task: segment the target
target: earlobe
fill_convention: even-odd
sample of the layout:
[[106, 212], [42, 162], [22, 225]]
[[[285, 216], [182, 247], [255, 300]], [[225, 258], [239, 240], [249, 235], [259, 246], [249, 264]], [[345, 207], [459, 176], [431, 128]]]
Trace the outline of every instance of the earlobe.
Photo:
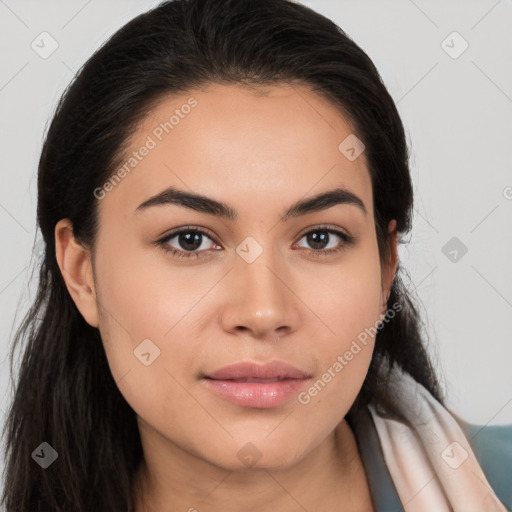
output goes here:
[[73, 230], [73, 225], [69, 219], [62, 219], [56, 225], [55, 229], [56, 259], [67, 288], [74, 302], [82, 315], [88, 324], [94, 327], [98, 327], [99, 323], [98, 318], [98, 310], [92, 268], [91, 254], [89, 250], [84, 247], [75, 240]]

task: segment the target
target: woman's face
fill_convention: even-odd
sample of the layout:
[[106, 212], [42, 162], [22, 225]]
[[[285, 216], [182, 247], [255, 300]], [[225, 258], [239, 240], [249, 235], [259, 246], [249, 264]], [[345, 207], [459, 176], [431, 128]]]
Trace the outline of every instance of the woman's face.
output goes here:
[[[304, 87], [283, 85], [250, 90], [234, 85], [214, 85], [167, 99], [145, 118], [130, 142], [124, 170], [97, 192], [100, 224], [94, 255], [94, 291], [98, 306], [98, 323], [110, 368], [121, 392], [138, 416], [143, 443], [156, 449], [199, 459], [234, 471], [253, 466], [270, 469], [289, 467], [323, 443], [342, 420], [358, 394], [367, 373], [373, 351], [375, 326], [381, 317], [392, 277], [381, 270], [374, 222], [372, 187], [363, 149], [354, 142], [352, 130], [332, 104]], [[274, 373], [259, 374], [254, 368], [210, 378], [220, 369], [243, 361], [260, 365], [277, 361], [293, 366], [304, 378], [276, 367]], [[140, 207], [170, 188], [182, 193], [183, 204], [170, 194]], [[259, 382], [234, 382], [235, 377], [260, 378]], [[347, 191], [318, 200], [313, 199], [336, 190]], [[209, 199], [184, 199], [189, 193]]]

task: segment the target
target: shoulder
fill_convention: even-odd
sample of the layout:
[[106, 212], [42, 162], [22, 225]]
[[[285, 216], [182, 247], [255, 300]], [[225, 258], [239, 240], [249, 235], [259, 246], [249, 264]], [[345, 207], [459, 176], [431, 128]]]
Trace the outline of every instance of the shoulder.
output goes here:
[[493, 490], [502, 503], [510, 510], [512, 510], [512, 424], [500, 425], [481, 425], [468, 422], [456, 415], [453, 415], [463, 430], [488, 481]]

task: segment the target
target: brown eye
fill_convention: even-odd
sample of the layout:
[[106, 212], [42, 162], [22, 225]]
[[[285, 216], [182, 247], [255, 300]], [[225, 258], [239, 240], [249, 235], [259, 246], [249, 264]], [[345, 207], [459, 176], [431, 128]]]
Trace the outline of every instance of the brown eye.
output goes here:
[[164, 250], [179, 258], [198, 257], [204, 252], [211, 248], [206, 240], [209, 240], [213, 245], [217, 245], [205, 231], [195, 228], [187, 228], [173, 232], [157, 242]]
[[309, 247], [305, 247], [310, 253], [319, 255], [324, 254], [334, 254], [350, 245], [354, 243], [355, 239], [343, 232], [336, 230], [319, 227], [309, 231], [303, 235], [300, 240], [304, 239]]

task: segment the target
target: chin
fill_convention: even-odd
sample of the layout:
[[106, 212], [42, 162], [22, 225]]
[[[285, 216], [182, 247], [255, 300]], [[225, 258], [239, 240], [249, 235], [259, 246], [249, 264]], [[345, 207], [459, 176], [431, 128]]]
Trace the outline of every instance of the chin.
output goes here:
[[303, 450], [291, 449], [283, 452], [283, 447], [278, 443], [271, 443], [267, 440], [260, 442], [257, 441], [253, 442], [238, 443], [234, 451], [234, 458], [231, 454], [231, 449], [224, 450], [217, 458], [214, 456], [208, 459], [216, 465], [233, 472], [245, 473], [272, 472], [285, 470], [295, 465], [304, 455]]

